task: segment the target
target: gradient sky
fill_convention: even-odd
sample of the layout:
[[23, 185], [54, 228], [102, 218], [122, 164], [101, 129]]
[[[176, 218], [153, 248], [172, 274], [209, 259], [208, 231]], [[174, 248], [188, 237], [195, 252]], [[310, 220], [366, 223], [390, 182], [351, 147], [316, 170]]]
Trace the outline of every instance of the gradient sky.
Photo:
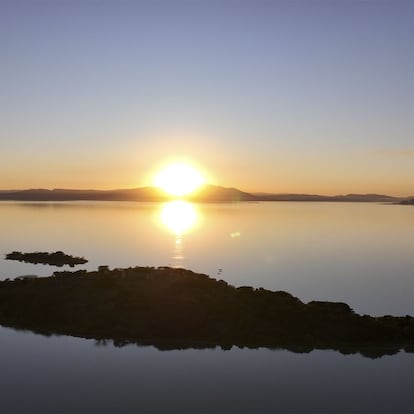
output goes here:
[[374, 192], [401, 195], [414, 195], [414, 1], [351, 1], [260, 1], [208, 1], [137, 1], [73, 0], [39, 1], [0, 0], [0, 188], [122, 188], [150, 184], [153, 172], [169, 160], [189, 160], [201, 168], [211, 182], [252, 191], [324, 193]]

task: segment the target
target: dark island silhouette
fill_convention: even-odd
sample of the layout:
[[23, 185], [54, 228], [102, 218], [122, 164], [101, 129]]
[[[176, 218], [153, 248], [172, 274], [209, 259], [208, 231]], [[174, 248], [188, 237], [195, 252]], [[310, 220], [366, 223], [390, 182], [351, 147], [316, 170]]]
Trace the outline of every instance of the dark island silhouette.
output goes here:
[[52, 253], [44, 252], [34, 252], [24, 253], [17, 251], [13, 251], [13, 252], [6, 254], [6, 260], [14, 260], [28, 263], [39, 264], [45, 264], [62, 267], [62, 266], [67, 265], [74, 267], [75, 265], [84, 264], [88, 262], [85, 258], [68, 255], [61, 251], [57, 251]]
[[[0, 200], [29, 201], [142, 201], [160, 202], [167, 201], [177, 198], [167, 194], [158, 188], [154, 187], [143, 187], [131, 189], [101, 190], [52, 189], [54, 190], [42, 189], [33, 189], [8, 191], [0, 190]], [[236, 188], [219, 186], [207, 184], [196, 191], [184, 197], [188, 201], [209, 203], [230, 202], [257, 201], [295, 201], [308, 202], [312, 201], [325, 202], [377, 202], [396, 203], [406, 200], [406, 197], [402, 198], [378, 194], [352, 194], [329, 196], [313, 194], [284, 194], [262, 193], [250, 193], [242, 191]]]
[[143, 345], [152, 345], [160, 349], [208, 348], [219, 346], [229, 350], [232, 346], [257, 348], [287, 349], [294, 352], [309, 352], [315, 349], [333, 349], [345, 354], [356, 353], [372, 358], [395, 354], [403, 349], [408, 352], [414, 352], [414, 318], [385, 316], [381, 317], [363, 316], [357, 314], [345, 303], [312, 301], [306, 304], [290, 294], [282, 291], [273, 292], [262, 288], [242, 287], [235, 288], [224, 281], [183, 269], [143, 267], [110, 270], [107, 266], [100, 266], [97, 271], [55, 272], [53, 276], [45, 278], [21, 278], [0, 282], [0, 325], [18, 329], [29, 330], [46, 335], [68, 335], [85, 338], [93, 338], [100, 343], [111, 340], [117, 347], [132, 343]]

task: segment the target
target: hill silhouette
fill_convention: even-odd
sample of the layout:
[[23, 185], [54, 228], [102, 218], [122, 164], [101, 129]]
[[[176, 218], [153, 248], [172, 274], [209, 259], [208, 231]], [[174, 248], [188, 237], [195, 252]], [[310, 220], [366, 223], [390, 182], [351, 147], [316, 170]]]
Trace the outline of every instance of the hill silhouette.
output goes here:
[[[51, 190], [45, 189], [33, 189], [7, 192], [7, 191], [0, 192], [0, 200], [31, 201], [72, 201], [83, 200], [106, 201], [166, 201], [176, 198], [167, 194], [158, 188], [154, 187], [139, 187], [141, 188], [110, 190], [87, 190], [65, 189], [55, 189]], [[211, 185], [205, 185], [197, 191], [190, 195], [184, 198], [192, 201], [211, 202], [253, 201], [257, 199], [255, 196], [237, 189]]]
[[410, 198], [400, 201], [399, 204], [406, 205], [414, 205], [414, 197], [410, 197]]
[[395, 202], [401, 199], [396, 197], [386, 195], [378, 194], [353, 194], [339, 195], [329, 196], [313, 194], [282, 194], [260, 193], [254, 193], [255, 196], [259, 197], [261, 201], [299, 201], [340, 202]]
[[[9, 191], [3, 190], [0, 191], [0, 200], [29, 201], [79, 201], [83, 200], [98, 201], [143, 201], [158, 202], [167, 201], [177, 198], [167, 194], [158, 188], [154, 187], [141, 187], [130, 189], [100, 190], [56, 189], [38, 189], [16, 190]], [[262, 193], [250, 193], [242, 191], [236, 188], [219, 186], [207, 184], [191, 194], [182, 198], [190, 201], [199, 202], [226, 202], [259, 201], [290, 201], [347, 202], [386, 202], [395, 203], [407, 199], [378, 194], [352, 194], [328, 196], [313, 194], [284, 194]]]
[[373, 358], [396, 353], [401, 349], [414, 351], [414, 319], [410, 317], [375, 317], [357, 315], [346, 303], [322, 302], [314, 301], [306, 304], [287, 292], [276, 292], [248, 287], [235, 288], [223, 281], [183, 269], [139, 267], [109, 270], [107, 266], [101, 266], [96, 272], [55, 272], [54, 276], [46, 278], [20, 278], [15, 281], [0, 281], [0, 324], [18, 329], [27, 329], [47, 335], [60, 334], [103, 340], [113, 340], [117, 346], [132, 343], [153, 345], [161, 349], [204, 348], [218, 346], [228, 349], [232, 346], [282, 348], [298, 352], [309, 352], [314, 349], [335, 349], [345, 354], [358, 352], [365, 356]]

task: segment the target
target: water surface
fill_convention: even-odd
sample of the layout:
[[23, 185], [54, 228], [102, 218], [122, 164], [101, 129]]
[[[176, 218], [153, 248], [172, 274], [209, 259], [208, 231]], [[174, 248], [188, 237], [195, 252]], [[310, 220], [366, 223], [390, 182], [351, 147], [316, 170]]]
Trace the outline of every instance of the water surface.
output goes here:
[[412, 378], [414, 371], [413, 355], [402, 353], [395, 356], [372, 360], [356, 355], [346, 356], [330, 351], [315, 351], [309, 354], [297, 354], [286, 351], [234, 349], [229, 351], [213, 350], [159, 351], [151, 347], [126, 346], [121, 348], [96, 346], [93, 341], [67, 337], [44, 337], [0, 328], [2, 374], [0, 378], [1, 400], [0, 412], [9, 413], [253, 413], [407, 413], [411, 413], [414, 402], [412, 390]]
[[[181, 266], [225, 280], [237, 286], [246, 285], [288, 291], [306, 301], [315, 299], [345, 301], [360, 313], [381, 314], [414, 314], [414, 252], [412, 246], [414, 231], [414, 208], [406, 206], [342, 203], [257, 203], [200, 205], [174, 204], [86, 202], [58, 203], [25, 203], [1, 202], [0, 207], [0, 255], [13, 251], [61, 251], [89, 259], [89, 263], [75, 268], [95, 269], [104, 264], [114, 267], [159, 265]], [[281, 350], [255, 349], [160, 351], [152, 347], [129, 346], [118, 348], [111, 345], [97, 346], [93, 340], [67, 337], [47, 337], [0, 327], [1, 404], [0, 412], [13, 413], [329, 413], [410, 413], [414, 404], [411, 382], [414, 374], [414, 356], [405, 352], [373, 360], [357, 355], [344, 355], [331, 351], [315, 351], [309, 354], [297, 354]], [[0, 260], [0, 277], [5, 278], [27, 274], [48, 275], [60, 268]]]
[[[359, 203], [254, 203], [190, 205], [114, 202], [28, 203], [1, 202], [0, 207], [0, 225], [3, 235], [0, 242], [0, 254], [4, 255], [12, 250], [29, 251], [43, 250], [48, 251], [62, 250], [67, 253], [86, 257], [90, 263], [76, 268], [94, 269], [103, 264], [115, 267], [158, 265], [180, 266], [221, 278], [236, 286], [248, 285], [276, 290], [286, 290], [305, 301], [316, 299], [348, 302], [358, 313], [403, 315], [414, 314], [414, 252], [412, 246], [414, 231], [414, 208], [406, 206]], [[0, 266], [0, 278], [13, 277], [26, 274], [49, 275], [58, 268], [2, 260]]]

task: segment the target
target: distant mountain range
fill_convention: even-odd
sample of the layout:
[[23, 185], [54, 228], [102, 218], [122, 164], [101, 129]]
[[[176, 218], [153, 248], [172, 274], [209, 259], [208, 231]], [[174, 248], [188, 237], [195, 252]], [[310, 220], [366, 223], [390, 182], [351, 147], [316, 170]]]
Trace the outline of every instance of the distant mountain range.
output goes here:
[[[107, 201], [168, 201], [176, 198], [155, 187], [142, 187], [132, 189], [100, 190], [52, 189], [54, 190], [42, 189], [14, 190], [8, 191], [0, 190], [0, 200], [31, 201], [73, 201], [80, 200]], [[227, 188], [219, 186], [206, 185], [192, 194], [184, 197], [187, 200], [201, 202], [225, 202], [248, 201], [257, 201], [260, 199], [253, 195], [234, 188]]]
[[[353, 194], [329, 196], [310, 194], [284, 194], [262, 193], [249, 193], [233, 188], [211, 185], [207, 185], [190, 195], [185, 197], [186, 200], [197, 202], [228, 202], [251, 201], [300, 201], [304, 202], [308, 201], [331, 202], [383, 202], [407, 204], [414, 204], [414, 197], [394, 197], [386, 195], [374, 194]], [[0, 190], [0, 200], [29, 201], [79, 201], [83, 200], [100, 201], [151, 201], [155, 202], [172, 200], [174, 197], [168, 195], [158, 188], [154, 187], [142, 187], [132, 189], [100, 190], [52, 189]]]
[[258, 197], [264, 201], [318, 201], [341, 202], [390, 202], [392, 203], [399, 202], [406, 199], [405, 197], [395, 197], [386, 195], [378, 194], [352, 194], [328, 196], [323, 195], [311, 194], [279, 194], [257, 193], [253, 194]]
[[408, 205], [414, 205], [414, 197], [410, 197], [407, 199], [401, 200], [399, 204]]

